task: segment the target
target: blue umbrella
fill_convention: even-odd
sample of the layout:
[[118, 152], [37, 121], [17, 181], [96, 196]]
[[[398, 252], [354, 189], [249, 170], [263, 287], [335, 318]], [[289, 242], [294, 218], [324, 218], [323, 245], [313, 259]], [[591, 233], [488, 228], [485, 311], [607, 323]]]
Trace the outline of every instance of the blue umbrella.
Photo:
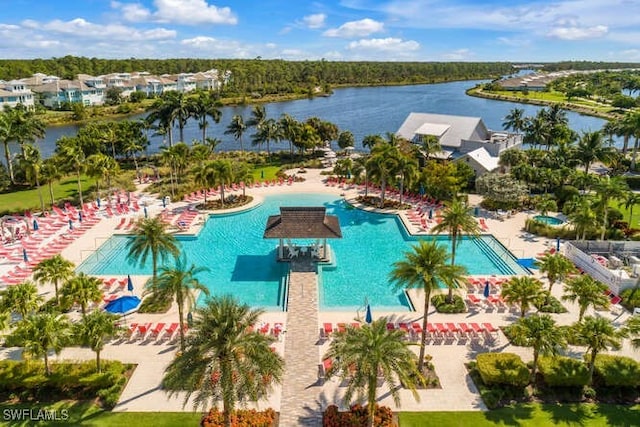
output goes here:
[[193, 316], [192, 312], [189, 312], [187, 316], [187, 325], [191, 328], [193, 325]]
[[560, 252], [560, 237], [557, 237], [556, 242], [556, 251]]
[[97, 198], [97, 205], [99, 209], [101, 206], [101, 202], [100, 198]]
[[23, 248], [23, 258], [24, 262], [28, 262], [29, 261], [28, 258], [27, 252], [25, 248]]
[[83, 217], [82, 212], [78, 212], [78, 220], [81, 224], [83, 220]]
[[261, 170], [261, 179], [264, 179], [264, 170]]
[[148, 218], [148, 214], [147, 207], [145, 206], [143, 207], [144, 217], [147, 218]]
[[425, 189], [423, 184], [421, 182], [419, 190], [419, 194], [422, 196], [424, 196], [425, 192]]
[[133, 286], [132, 280], [129, 274], [127, 277], [127, 290], [131, 292], [133, 292], [134, 287]]
[[36, 219], [34, 219], [33, 222], [33, 230], [36, 231], [39, 229], [39, 225]]
[[72, 231], [73, 227], [73, 223], [71, 219], [68, 220], [69, 225], [69, 229], [71, 229]]
[[163, 197], [162, 200], [162, 204], [164, 209], [166, 206], [166, 197]]
[[478, 217], [480, 212], [479, 206], [478, 208], [477, 205], [474, 209], [474, 216]]
[[367, 304], [366, 308], [365, 321], [366, 323], [371, 324], [373, 320], [372, 318], [372, 314], [370, 304]]
[[428, 218], [431, 219], [433, 218], [433, 209], [430, 209], [429, 211]]
[[485, 298], [488, 298], [490, 294], [490, 285], [488, 280], [487, 282], [486, 280], [484, 289], [483, 294]]
[[106, 312], [117, 314], [126, 314], [133, 311], [138, 308], [141, 302], [140, 298], [136, 296], [122, 296], [106, 304], [104, 308]]

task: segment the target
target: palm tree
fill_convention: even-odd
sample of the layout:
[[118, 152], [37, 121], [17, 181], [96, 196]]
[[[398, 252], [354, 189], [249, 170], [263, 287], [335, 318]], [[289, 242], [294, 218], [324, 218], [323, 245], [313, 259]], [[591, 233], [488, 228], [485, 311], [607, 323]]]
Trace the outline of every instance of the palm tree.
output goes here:
[[106, 188], [108, 192], [110, 189], [110, 184], [111, 176], [115, 175], [119, 169], [119, 165], [115, 159], [102, 153], [97, 153], [87, 157], [87, 174], [96, 179], [96, 185], [97, 197], [101, 199], [100, 186], [100, 182], [104, 180], [106, 181]]
[[533, 359], [531, 377], [531, 382], [535, 384], [537, 366], [539, 355], [556, 355], [558, 349], [566, 347], [566, 340], [562, 329], [557, 326], [554, 319], [549, 314], [535, 314], [528, 317], [522, 317], [514, 324], [511, 330], [516, 341], [521, 345], [533, 348]]
[[638, 349], [640, 348], [640, 316], [635, 315], [628, 318], [626, 322], [625, 328], [626, 328], [625, 334], [631, 336], [631, 344], [633, 348]]
[[225, 186], [230, 185], [234, 179], [232, 163], [227, 160], [216, 160], [211, 162], [210, 167], [213, 173], [214, 185], [220, 186], [220, 195], [221, 207], [224, 208]]
[[628, 226], [632, 229], [633, 208], [638, 204], [640, 204], [640, 193], [636, 193], [632, 191], [628, 191], [625, 195], [623, 201], [618, 204], [619, 207], [624, 206], [624, 208], [629, 210], [629, 215]]
[[51, 370], [49, 364], [48, 353], [52, 350], [58, 355], [69, 341], [71, 330], [70, 324], [66, 316], [48, 312], [44, 312], [31, 315], [20, 321], [16, 330], [15, 335], [19, 341], [24, 343], [24, 352], [35, 357], [44, 357], [44, 362], [46, 375], [51, 375]]
[[40, 262], [36, 265], [33, 271], [33, 277], [39, 284], [52, 283], [54, 284], [56, 304], [59, 304], [59, 292], [58, 287], [59, 283], [64, 282], [73, 276], [75, 264], [70, 261], [63, 258], [61, 254], [57, 254]]
[[592, 381], [596, 358], [599, 353], [611, 349], [618, 350], [621, 346], [621, 339], [624, 335], [616, 330], [611, 320], [601, 317], [585, 316], [584, 321], [580, 321], [573, 329], [574, 333], [574, 337], [578, 343], [587, 347], [586, 352], [590, 357], [585, 357], [589, 370], [589, 385]]
[[442, 147], [440, 141], [436, 136], [430, 135], [419, 135], [420, 143], [420, 151], [424, 158], [428, 160], [429, 159], [436, 154], [442, 152]]
[[597, 226], [598, 220], [596, 213], [592, 208], [592, 200], [588, 197], [584, 196], [574, 198], [574, 200], [568, 202], [568, 206], [570, 210], [568, 216], [569, 221], [573, 224], [576, 232], [576, 240], [585, 240], [587, 230], [591, 229]]
[[100, 353], [104, 348], [107, 341], [116, 335], [120, 328], [116, 325], [117, 316], [102, 310], [95, 310], [86, 316], [79, 322], [75, 324], [75, 336], [79, 338], [79, 342], [83, 345], [88, 346], [96, 353], [96, 369], [99, 374], [101, 371], [101, 366]]
[[541, 273], [546, 273], [549, 284], [547, 295], [547, 302], [549, 302], [553, 285], [558, 281], [562, 282], [568, 275], [577, 271], [572, 261], [559, 253], [546, 253], [535, 262]]
[[140, 176], [138, 160], [136, 153], [138, 153], [144, 150], [143, 144], [139, 141], [133, 138], [127, 138], [123, 143], [123, 148], [124, 152], [131, 156], [133, 161], [136, 172], [136, 177], [140, 183], [141, 176]]
[[264, 120], [256, 126], [256, 133], [252, 135], [252, 140], [255, 145], [260, 145], [265, 142], [267, 147], [267, 154], [270, 159], [270, 141], [279, 142], [282, 138], [282, 134], [281, 129], [277, 121], [271, 118]]
[[195, 183], [205, 188], [204, 195], [204, 205], [207, 206], [207, 199], [208, 189], [214, 184], [215, 178], [215, 171], [213, 170], [212, 163], [214, 162], [201, 162], [194, 168], [193, 175], [193, 179]]
[[20, 145], [23, 157], [25, 153], [24, 149], [25, 143], [34, 143], [38, 138], [42, 138], [45, 136], [46, 124], [36, 115], [34, 110], [29, 109], [25, 106], [19, 103], [15, 108], [7, 110], [12, 122], [13, 139]]
[[271, 351], [269, 347], [276, 338], [261, 334], [253, 329], [263, 312], [259, 310], [254, 310], [228, 296], [209, 299], [206, 305], [196, 310], [192, 328], [187, 340], [185, 350], [174, 359], [166, 369], [163, 384], [171, 395], [185, 392], [184, 406], [193, 395], [193, 404], [195, 409], [222, 401], [224, 426], [231, 426], [231, 415], [237, 402], [257, 401], [265, 397], [272, 389], [273, 385], [281, 383], [284, 370], [284, 360], [275, 352]]
[[81, 174], [85, 169], [85, 164], [86, 158], [78, 138], [74, 137], [62, 137], [56, 142], [58, 151], [61, 159], [68, 168], [73, 169], [76, 173], [79, 197], [80, 205], [83, 206], [83, 200], [81, 180]]
[[609, 201], [613, 199], [618, 199], [623, 197], [628, 193], [629, 189], [628, 185], [624, 177], [620, 176], [610, 177], [607, 175], [599, 180], [594, 187], [594, 189], [599, 198], [599, 204], [603, 214], [603, 226], [600, 238], [604, 239], [607, 229], [608, 223]]
[[372, 149], [379, 143], [383, 143], [385, 142], [384, 138], [379, 135], [367, 135], [363, 138], [362, 142], [362, 146], [366, 148]]
[[602, 283], [597, 281], [587, 274], [582, 274], [567, 280], [564, 290], [565, 292], [561, 299], [568, 301], [577, 302], [579, 309], [579, 316], [578, 321], [580, 322], [587, 310], [590, 306], [597, 307], [603, 307], [607, 308], [609, 305], [609, 298], [605, 293], [609, 288]]
[[514, 108], [510, 112], [504, 119], [502, 126], [505, 130], [511, 130], [516, 133], [519, 133], [523, 132], [526, 126], [526, 122], [524, 114], [524, 109]]
[[220, 123], [221, 113], [219, 108], [221, 104], [216, 98], [216, 96], [209, 92], [199, 91], [197, 98], [190, 98], [188, 101], [188, 110], [190, 111], [190, 115], [198, 120], [199, 127], [202, 131], [202, 144], [205, 144], [207, 138], [206, 135], [206, 131], [209, 124], [207, 119], [208, 117], [212, 118], [215, 123]]
[[242, 115], [234, 115], [230, 123], [224, 133], [229, 134], [233, 136], [235, 140], [240, 142], [240, 147], [242, 152], [244, 152], [242, 137], [248, 126], [244, 122]]
[[640, 112], [636, 111], [633, 111], [628, 113], [623, 117], [622, 122], [622, 129], [623, 134], [627, 135], [627, 134], [634, 137], [634, 143], [631, 162], [630, 166], [631, 170], [635, 170], [638, 148], [640, 140]]
[[151, 254], [152, 266], [153, 270], [152, 277], [152, 283], [155, 284], [157, 279], [158, 261], [163, 260], [170, 254], [175, 256], [179, 254], [179, 250], [175, 236], [167, 232], [168, 224], [161, 219], [156, 217], [142, 219], [136, 224], [133, 233], [133, 238], [127, 242], [128, 254], [128, 258], [137, 259], [140, 265], [144, 265]]
[[173, 122], [174, 124], [173, 109], [171, 103], [167, 101], [165, 96], [161, 96], [155, 100], [150, 109], [150, 112], [146, 119], [146, 121], [150, 126], [157, 122], [156, 126], [157, 130], [156, 134], [163, 135], [163, 145], [164, 143], [164, 135], [168, 135], [168, 141], [169, 147], [173, 147]]
[[0, 140], [2, 140], [4, 146], [5, 162], [7, 166], [11, 183], [15, 185], [15, 181], [13, 168], [12, 157], [10, 149], [9, 144], [13, 138], [13, 124], [10, 115], [8, 111], [0, 111]]
[[[449, 235], [451, 243], [451, 264], [455, 265], [456, 246], [462, 240], [463, 234], [475, 236], [480, 233], [480, 228], [470, 209], [462, 199], [454, 198], [444, 210], [442, 214], [442, 221], [432, 229], [432, 233], [439, 233], [445, 230]], [[453, 288], [449, 288], [448, 301], [453, 302]]]
[[20, 164], [25, 173], [27, 181], [32, 185], [36, 186], [38, 190], [38, 193], [41, 206], [41, 212], [45, 213], [44, 201], [40, 184], [41, 172], [43, 163], [39, 149], [31, 144], [23, 144], [23, 153], [18, 158]]
[[416, 401], [420, 401], [416, 388], [416, 380], [423, 382], [423, 377], [417, 369], [415, 355], [404, 340], [402, 331], [395, 330], [391, 331], [386, 329], [387, 318], [380, 318], [370, 324], [365, 324], [360, 328], [349, 328], [344, 332], [337, 333], [323, 358], [335, 361], [327, 373], [327, 379], [335, 375], [348, 383], [342, 400], [349, 405], [355, 394], [366, 397], [368, 412], [368, 426], [373, 427], [377, 395], [376, 391], [378, 378], [383, 378], [393, 399], [396, 406], [400, 406], [400, 392], [401, 384], [411, 391]]
[[371, 151], [371, 156], [367, 163], [367, 169], [371, 177], [379, 181], [381, 189], [381, 195], [380, 208], [384, 208], [385, 197], [387, 182], [394, 177], [398, 169], [398, 160], [400, 153], [397, 147], [386, 142], [384, 143], [380, 143], [373, 147]]
[[6, 288], [2, 293], [2, 305], [4, 309], [11, 312], [15, 312], [19, 314], [21, 319], [25, 319], [31, 313], [37, 311], [43, 300], [39, 294], [36, 286], [33, 282], [27, 281]]
[[94, 303], [100, 302], [102, 298], [102, 281], [98, 278], [86, 275], [85, 273], [81, 272], [66, 281], [62, 288], [62, 299], [73, 304], [80, 304], [82, 315], [85, 318], [88, 305], [93, 302]]
[[293, 150], [294, 142], [298, 137], [301, 131], [302, 127], [301, 123], [294, 118], [288, 114], [283, 113], [278, 121], [278, 124], [281, 130], [281, 134], [282, 138], [289, 141], [290, 149], [290, 155], [293, 156]]
[[199, 281], [196, 276], [200, 273], [208, 270], [208, 268], [202, 267], [197, 267], [193, 264], [187, 268], [186, 263], [187, 263], [185, 255], [175, 258], [174, 266], [162, 267], [155, 286], [149, 289], [154, 292], [159, 292], [164, 295], [170, 295], [175, 296], [175, 300], [178, 308], [179, 321], [180, 343], [181, 351], [185, 351], [184, 330], [184, 314], [185, 304], [190, 307], [194, 306], [195, 299], [194, 292], [199, 291], [208, 296], [209, 292], [208, 288]]
[[595, 161], [601, 161], [605, 162], [610, 159], [615, 152], [614, 148], [605, 145], [601, 132], [597, 131], [593, 132], [584, 132], [580, 135], [576, 149], [576, 155], [577, 157], [585, 167], [585, 173], [588, 173], [590, 165]]
[[399, 202], [402, 207], [405, 182], [411, 183], [413, 179], [417, 178], [418, 172], [418, 164], [417, 160], [413, 157], [400, 153], [397, 160], [397, 171], [399, 176], [400, 182], [400, 193]]
[[60, 159], [56, 156], [54, 156], [44, 160], [41, 169], [41, 174], [42, 182], [48, 186], [51, 203], [52, 207], [55, 203], [53, 188], [53, 183], [57, 181], [62, 178], [63, 174], [59, 167], [59, 163]]
[[449, 264], [449, 256], [446, 247], [440, 245], [434, 240], [428, 241], [420, 240], [417, 245], [412, 246], [412, 251], [404, 252], [404, 259], [393, 264], [393, 269], [390, 274], [389, 280], [396, 290], [403, 290], [409, 288], [421, 289], [425, 292], [424, 305], [424, 312], [418, 370], [422, 372], [424, 361], [426, 335], [431, 292], [440, 289], [439, 281], [453, 288], [454, 283], [462, 281], [466, 271], [465, 267]]
[[526, 313], [532, 305], [536, 305], [544, 301], [545, 296], [543, 291], [542, 284], [538, 279], [527, 276], [520, 277], [512, 277], [508, 282], [503, 285], [501, 295], [506, 302], [510, 304], [518, 304], [520, 307], [520, 317], [524, 317]]

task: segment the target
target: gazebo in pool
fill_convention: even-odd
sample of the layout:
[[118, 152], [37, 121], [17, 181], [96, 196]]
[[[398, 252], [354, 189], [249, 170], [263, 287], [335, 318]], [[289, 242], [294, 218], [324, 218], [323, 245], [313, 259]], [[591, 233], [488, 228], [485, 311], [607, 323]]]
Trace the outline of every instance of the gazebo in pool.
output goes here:
[[[328, 259], [327, 254], [327, 239], [332, 238], [341, 238], [342, 234], [338, 218], [337, 216], [326, 215], [326, 207], [280, 207], [280, 215], [275, 215], [269, 216], [263, 237], [266, 239], [279, 239], [278, 252], [278, 260], [292, 259], [298, 256], [298, 248], [293, 247], [291, 243], [287, 244], [289, 252], [285, 258], [285, 241], [289, 242], [293, 239], [322, 239], [322, 245], [318, 247], [317, 258], [323, 260]], [[304, 247], [303, 256], [309, 247]], [[322, 251], [318, 251], [321, 247]]]

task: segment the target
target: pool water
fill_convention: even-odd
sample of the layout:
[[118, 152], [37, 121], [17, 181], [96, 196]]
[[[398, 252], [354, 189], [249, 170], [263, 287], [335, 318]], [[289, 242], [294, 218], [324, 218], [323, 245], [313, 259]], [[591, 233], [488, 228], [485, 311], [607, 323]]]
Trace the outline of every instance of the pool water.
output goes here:
[[548, 225], [560, 225], [564, 223], [564, 221], [558, 218], [544, 215], [538, 215], [533, 217], [534, 220], [544, 223]]
[[[343, 238], [327, 240], [333, 253], [334, 264], [319, 267], [319, 306], [321, 310], [351, 310], [363, 306], [365, 299], [375, 308], [385, 310], [412, 310], [404, 292], [394, 292], [387, 279], [393, 263], [402, 259], [404, 253], [419, 239], [408, 235], [396, 215], [374, 214], [351, 208], [342, 200], [326, 194], [269, 195], [261, 205], [251, 210], [236, 214], [211, 216], [197, 237], [179, 235], [178, 240], [189, 262], [207, 267], [208, 271], [201, 273], [198, 277], [210, 290], [212, 295], [231, 294], [244, 303], [269, 310], [283, 310], [286, 297], [286, 282], [289, 264], [276, 262], [276, 248], [278, 241], [262, 239], [268, 215], [279, 214], [279, 206], [325, 206], [328, 213], [339, 217]], [[527, 274], [514, 257], [492, 236], [483, 236], [476, 239], [463, 239], [457, 246], [456, 262], [466, 266], [470, 274], [480, 275], [501, 274]], [[141, 267], [128, 260], [126, 246], [128, 236], [113, 236], [79, 266], [77, 270], [99, 275], [151, 274], [151, 263]], [[437, 240], [450, 247], [449, 238], [438, 235]], [[295, 240], [296, 244], [310, 244], [314, 241]]]

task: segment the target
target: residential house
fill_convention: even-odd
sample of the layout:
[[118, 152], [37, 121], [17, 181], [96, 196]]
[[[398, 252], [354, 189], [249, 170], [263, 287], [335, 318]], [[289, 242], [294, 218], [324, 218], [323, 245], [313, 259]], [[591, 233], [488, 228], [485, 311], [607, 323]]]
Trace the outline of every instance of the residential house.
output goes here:
[[34, 107], [34, 99], [33, 92], [29, 89], [25, 83], [18, 80], [13, 80], [8, 82], [2, 82], [0, 85], [0, 109], [4, 109], [6, 107], [16, 107], [19, 103], [27, 107]]

